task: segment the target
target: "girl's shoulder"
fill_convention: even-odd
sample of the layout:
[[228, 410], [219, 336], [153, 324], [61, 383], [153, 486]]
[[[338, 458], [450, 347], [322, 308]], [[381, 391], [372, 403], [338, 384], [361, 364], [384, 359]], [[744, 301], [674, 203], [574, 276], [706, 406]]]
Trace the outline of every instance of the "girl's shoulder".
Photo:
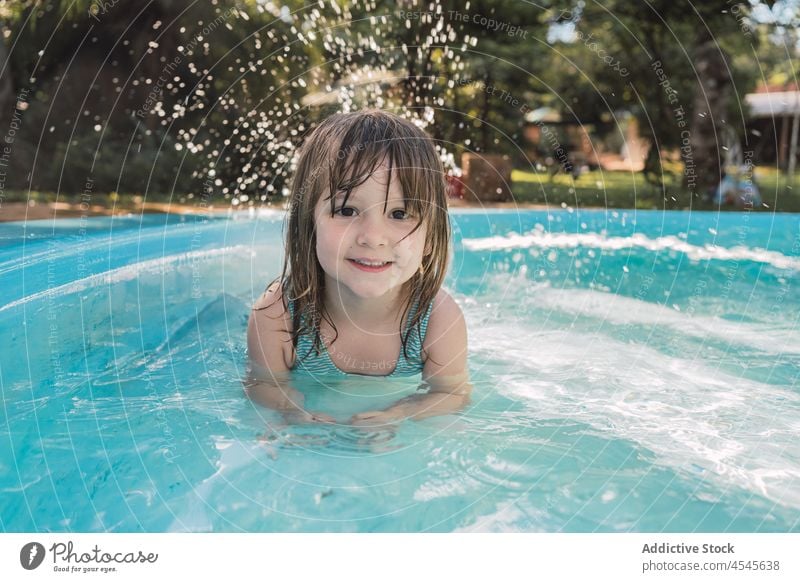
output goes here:
[[466, 323], [461, 307], [456, 302], [446, 291], [440, 290], [434, 298], [425, 336], [423, 343], [423, 350], [427, 355], [423, 377], [429, 380], [435, 376], [442, 378], [457, 378], [466, 368], [467, 342], [468, 341]]
[[457, 311], [459, 314], [461, 311], [459, 306], [448, 292], [442, 288], [437, 293], [432, 302], [432, 306], [431, 317], [433, 317], [435, 312], [440, 317], [449, 315], [453, 315]]
[[461, 308], [448, 292], [441, 288], [432, 301], [430, 313], [427, 325], [427, 331], [425, 339], [425, 347], [428, 348], [434, 343], [453, 333], [454, 329], [465, 325], [463, 313]]
[[262, 311], [266, 314], [275, 318], [285, 317], [291, 321], [288, 305], [288, 300], [284, 293], [283, 285], [278, 281], [273, 281], [253, 305], [253, 311]]
[[[251, 357], [260, 360], [270, 368], [283, 364], [287, 369], [291, 360], [291, 335], [293, 330], [291, 317], [288, 308], [287, 299], [284, 294], [282, 286], [276, 281], [256, 300], [251, 311], [248, 327], [248, 345]], [[276, 359], [276, 355], [281, 355], [280, 360]]]
[[284, 290], [280, 280], [276, 280], [271, 283], [260, 297], [256, 301], [254, 305], [254, 309], [262, 309], [269, 306], [274, 302], [279, 299], [280, 301], [285, 303], [284, 298]]

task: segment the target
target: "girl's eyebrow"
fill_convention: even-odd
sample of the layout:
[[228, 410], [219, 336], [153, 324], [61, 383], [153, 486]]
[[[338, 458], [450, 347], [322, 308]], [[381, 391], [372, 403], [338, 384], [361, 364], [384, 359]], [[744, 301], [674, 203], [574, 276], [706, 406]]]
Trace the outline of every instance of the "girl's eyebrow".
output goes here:
[[[407, 201], [403, 198], [397, 198], [393, 199], [389, 199], [387, 202], [387, 206], [396, 205], [404, 207]], [[356, 203], [359, 201], [359, 197], [356, 194], [355, 190], [351, 190], [347, 199], [349, 203]], [[339, 190], [334, 194], [333, 199], [336, 200], [340, 200], [344, 199], [347, 194], [347, 192], [343, 190]]]
[[[393, 200], [389, 200], [386, 207], [394, 207], [401, 208], [405, 209], [407, 203], [403, 200], [399, 200], [395, 199]], [[354, 197], [351, 195], [348, 199], [347, 204], [359, 204], [359, 200], [354, 200]], [[335, 196], [335, 201], [343, 201], [344, 197], [343, 193]]]
[[[346, 195], [343, 191], [335, 195], [332, 199], [332, 202], [336, 204], [344, 204]], [[351, 194], [346, 199], [348, 205], [353, 204], [357, 204], [358, 200]]]

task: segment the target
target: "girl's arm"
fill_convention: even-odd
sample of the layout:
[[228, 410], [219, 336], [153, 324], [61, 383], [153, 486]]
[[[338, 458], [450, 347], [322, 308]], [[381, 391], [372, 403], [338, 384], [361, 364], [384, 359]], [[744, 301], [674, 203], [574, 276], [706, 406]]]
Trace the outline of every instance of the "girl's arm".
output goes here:
[[299, 391], [291, 386], [288, 375], [276, 374], [264, 369], [251, 360], [247, 377], [243, 382], [245, 392], [250, 399], [263, 406], [279, 412], [287, 423], [294, 424], [318, 422], [329, 423], [335, 422], [334, 418], [326, 414], [307, 411], [304, 405], [304, 395]]
[[469, 380], [467, 364], [467, 330], [462, 311], [455, 301], [445, 291], [440, 291], [435, 299], [422, 349], [428, 354], [423, 371], [423, 381], [422, 388], [427, 388], [427, 393], [411, 395], [400, 400], [385, 410], [368, 412], [355, 415], [351, 420], [352, 424], [373, 426], [410, 418], [418, 420], [427, 417], [452, 413], [463, 409], [469, 402], [472, 386]]
[[249, 365], [248, 374], [244, 384], [244, 391], [250, 399], [263, 406], [280, 412], [288, 423], [311, 422], [333, 422], [332, 418], [326, 415], [309, 413], [304, 407], [304, 394], [291, 386], [288, 352], [287, 346], [291, 346], [290, 321], [282, 299], [279, 285], [273, 285], [256, 303], [249, 318], [247, 334]]

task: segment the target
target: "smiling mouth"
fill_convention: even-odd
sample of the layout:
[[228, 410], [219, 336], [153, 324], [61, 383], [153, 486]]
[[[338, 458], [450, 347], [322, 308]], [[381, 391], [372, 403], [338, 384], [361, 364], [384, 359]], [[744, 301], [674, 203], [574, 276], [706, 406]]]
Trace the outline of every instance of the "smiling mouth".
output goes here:
[[348, 259], [348, 260], [367, 266], [373, 266], [377, 267], [382, 266], [386, 264], [391, 263], [391, 261], [378, 261], [362, 259]]
[[393, 262], [389, 261], [388, 262], [368, 261], [362, 261], [354, 259], [347, 259], [347, 261], [360, 270], [376, 272], [382, 271], [390, 267]]

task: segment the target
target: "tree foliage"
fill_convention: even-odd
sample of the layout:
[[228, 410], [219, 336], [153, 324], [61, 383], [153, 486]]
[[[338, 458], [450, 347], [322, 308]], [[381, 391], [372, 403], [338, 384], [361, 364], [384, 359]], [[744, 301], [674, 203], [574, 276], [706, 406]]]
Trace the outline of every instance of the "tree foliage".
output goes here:
[[[697, 174], [714, 179], [719, 169], [719, 151], [730, 131], [746, 140], [740, 102], [760, 79], [791, 79], [793, 55], [775, 43], [776, 35], [796, 36], [796, 8], [772, 0], [755, 5], [719, 0], [703, 3], [666, 0], [555, 3], [520, 0], [485, 0], [428, 2], [376, 0], [197, 2], [191, 0], [23, 1], [0, 3], [1, 56], [7, 65], [0, 77], [0, 123], [6, 127], [20, 97], [26, 101], [20, 136], [15, 142], [7, 188], [49, 190], [75, 196], [87, 190], [151, 193], [251, 201], [281, 195], [290, 172], [293, 152], [313, 125], [333, 111], [372, 106], [388, 108], [419, 120], [442, 145], [443, 155], [472, 151], [505, 152], [525, 164], [525, 113], [545, 105], [558, 109], [565, 121], [592, 124], [608, 135], [620, 134], [619, 112], [632, 110], [644, 135], [655, 145], [645, 167], [655, 184], [662, 179], [661, 154], [683, 148], [688, 134]], [[773, 25], [755, 17], [771, 6], [782, 11]]]

